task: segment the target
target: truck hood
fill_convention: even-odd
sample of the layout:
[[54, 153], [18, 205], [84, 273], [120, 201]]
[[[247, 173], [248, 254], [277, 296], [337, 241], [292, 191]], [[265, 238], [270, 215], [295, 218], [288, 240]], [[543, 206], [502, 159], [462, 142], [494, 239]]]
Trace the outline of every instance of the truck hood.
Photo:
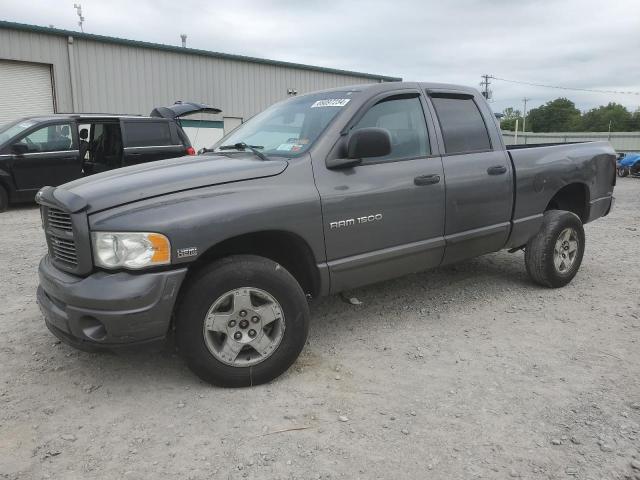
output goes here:
[[141, 200], [162, 195], [220, 184], [273, 176], [283, 172], [289, 164], [284, 160], [263, 161], [250, 156], [227, 157], [215, 155], [184, 156], [182, 157], [136, 165], [105, 172], [70, 182], [55, 189], [47, 186], [36, 196], [36, 200], [45, 193], [52, 196], [72, 212], [86, 210], [90, 213]]

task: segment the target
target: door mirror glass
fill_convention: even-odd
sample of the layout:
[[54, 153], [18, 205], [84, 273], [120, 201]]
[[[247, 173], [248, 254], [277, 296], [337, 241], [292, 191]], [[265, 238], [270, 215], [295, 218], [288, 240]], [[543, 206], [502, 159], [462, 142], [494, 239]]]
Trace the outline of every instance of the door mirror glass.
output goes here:
[[347, 150], [348, 152], [347, 157], [350, 159], [359, 159], [385, 156], [390, 154], [391, 150], [391, 139], [388, 130], [382, 128], [370, 127], [368, 128], [363, 128], [353, 131], [349, 137]]

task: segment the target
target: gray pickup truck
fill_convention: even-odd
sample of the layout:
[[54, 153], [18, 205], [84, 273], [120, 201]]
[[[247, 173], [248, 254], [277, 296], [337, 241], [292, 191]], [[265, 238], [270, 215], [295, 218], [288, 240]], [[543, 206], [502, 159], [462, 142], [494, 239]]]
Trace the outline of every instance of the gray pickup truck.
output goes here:
[[162, 340], [170, 334], [192, 370], [206, 381], [223, 386], [247, 386], [268, 382], [285, 371], [297, 358], [307, 340], [310, 299], [504, 249], [525, 249], [525, 266], [534, 283], [555, 288], [569, 283], [580, 267], [585, 246], [583, 224], [608, 214], [612, 207], [616, 168], [614, 151], [607, 142], [505, 147], [495, 116], [477, 90], [453, 85], [422, 83], [386, 83], [334, 89], [295, 97], [273, 105], [236, 129], [204, 154], [133, 166], [80, 179], [56, 188], [44, 187], [37, 195], [49, 251], [39, 265], [38, 301], [51, 332], [80, 349], [110, 348]]

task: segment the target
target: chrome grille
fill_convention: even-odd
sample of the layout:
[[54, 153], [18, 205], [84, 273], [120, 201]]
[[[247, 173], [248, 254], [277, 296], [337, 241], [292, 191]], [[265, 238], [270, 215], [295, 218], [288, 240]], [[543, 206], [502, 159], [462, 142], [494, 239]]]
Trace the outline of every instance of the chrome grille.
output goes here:
[[49, 227], [57, 229], [72, 232], [72, 225], [71, 216], [67, 213], [55, 208], [49, 208], [47, 214], [47, 218]]

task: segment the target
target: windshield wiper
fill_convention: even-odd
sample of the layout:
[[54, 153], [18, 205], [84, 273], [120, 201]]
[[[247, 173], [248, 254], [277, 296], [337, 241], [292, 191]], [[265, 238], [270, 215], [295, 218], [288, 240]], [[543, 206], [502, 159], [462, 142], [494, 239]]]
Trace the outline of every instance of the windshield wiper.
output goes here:
[[220, 150], [231, 150], [233, 149], [241, 151], [248, 149], [263, 161], [267, 161], [270, 159], [257, 149], [265, 148], [263, 146], [249, 145], [244, 142], [239, 142], [232, 145], [224, 145], [217, 148]]

